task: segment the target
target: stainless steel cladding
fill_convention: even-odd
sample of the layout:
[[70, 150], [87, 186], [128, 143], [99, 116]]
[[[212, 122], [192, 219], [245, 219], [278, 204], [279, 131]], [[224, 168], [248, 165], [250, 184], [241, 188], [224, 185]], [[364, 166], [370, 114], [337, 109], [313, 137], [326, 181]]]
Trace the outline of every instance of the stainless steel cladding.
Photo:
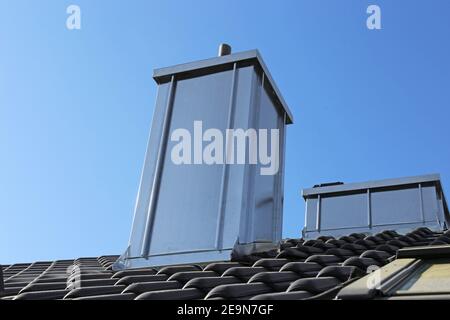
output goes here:
[[[292, 123], [293, 118], [257, 50], [252, 50], [213, 58], [206, 60], [154, 70], [154, 78], [159, 87], [151, 131], [137, 199], [133, 224], [128, 248], [115, 265], [115, 269], [228, 260], [233, 249], [242, 252], [275, 245], [281, 238], [282, 226], [284, 158], [286, 124]], [[267, 142], [266, 148], [279, 155], [273, 165], [263, 161], [251, 162], [262, 155], [261, 150], [255, 155], [250, 145], [252, 136], [257, 140], [255, 146], [260, 147], [262, 141]], [[229, 161], [238, 151], [229, 152], [238, 136], [242, 134], [247, 152], [244, 161]], [[205, 147], [212, 140], [208, 133], [216, 133], [215, 145], [224, 147], [222, 158], [215, 154], [213, 161], [203, 158], [203, 154], [208, 153]], [[276, 140], [263, 136], [273, 131], [277, 133]], [[192, 140], [180, 142], [181, 137]], [[179, 155], [181, 142], [184, 149]], [[174, 160], [174, 152], [178, 158]]]
[[368, 233], [374, 233], [389, 229], [395, 230], [403, 233], [422, 226], [437, 230], [441, 230], [447, 227], [450, 221], [449, 213], [439, 174], [359, 183], [333, 185], [324, 187], [317, 187], [303, 190], [303, 196], [306, 202], [305, 225], [303, 232], [304, 238], [314, 238], [321, 235], [342, 236], [353, 232]]

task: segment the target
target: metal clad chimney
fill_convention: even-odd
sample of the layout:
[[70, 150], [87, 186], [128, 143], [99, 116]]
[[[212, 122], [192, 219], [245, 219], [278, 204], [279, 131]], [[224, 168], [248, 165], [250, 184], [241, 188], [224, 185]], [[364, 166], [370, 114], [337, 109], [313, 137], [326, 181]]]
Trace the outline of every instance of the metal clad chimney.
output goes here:
[[304, 238], [315, 238], [321, 235], [333, 236], [337, 237], [354, 233], [377, 233], [387, 229], [395, 230], [401, 233], [407, 233], [418, 227], [426, 227], [436, 230], [442, 230], [447, 228], [450, 222], [449, 212], [442, 187], [439, 174], [358, 183], [327, 185], [303, 190], [303, 196], [306, 202], [305, 225], [303, 233]]
[[[284, 164], [284, 144], [287, 124], [292, 123], [292, 116], [258, 51], [254, 50], [232, 54], [229, 45], [220, 45], [219, 57], [155, 70], [154, 79], [158, 85], [158, 91], [152, 126], [143, 168], [128, 249], [114, 265], [116, 269], [229, 260], [231, 253], [248, 253], [263, 248], [273, 248], [281, 238]], [[203, 148], [211, 143], [212, 139], [207, 139], [198, 143], [209, 129], [223, 134], [224, 155], [239, 143], [226, 143], [227, 129], [241, 129], [250, 136], [243, 136], [248, 149], [251, 130], [267, 129], [268, 148], [276, 147], [271, 140], [271, 130], [278, 131], [279, 153], [278, 170], [271, 175], [261, 175], [262, 170], [268, 166], [259, 161], [255, 164], [250, 163], [248, 153], [244, 164], [205, 163], [202, 157]], [[180, 133], [190, 138], [189, 164], [174, 163], [173, 153], [181, 143]]]

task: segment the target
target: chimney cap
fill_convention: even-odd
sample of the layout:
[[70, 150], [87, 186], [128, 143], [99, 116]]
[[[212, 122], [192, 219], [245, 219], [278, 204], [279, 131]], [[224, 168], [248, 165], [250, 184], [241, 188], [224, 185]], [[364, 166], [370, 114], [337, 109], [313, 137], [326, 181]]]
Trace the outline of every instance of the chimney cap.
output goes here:
[[255, 49], [247, 51], [234, 53], [232, 54], [220, 57], [215, 57], [203, 60], [185, 63], [169, 67], [154, 69], [153, 73], [153, 77], [156, 83], [161, 84], [170, 81], [172, 76], [185, 74], [191, 77], [196, 74], [200, 74], [200, 70], [207, 70], [212, 73], [221, 69], [226, 65], [233, 65], [234, 63], [246, 61], [259, 66], [264, 72], [266, 82], [270, 84], [273, 89], [276, 99], [286, 113], [286, 124], [293, 124], [293, 116], [287, 104], [283, 98], [272, 77], [258, 50]]

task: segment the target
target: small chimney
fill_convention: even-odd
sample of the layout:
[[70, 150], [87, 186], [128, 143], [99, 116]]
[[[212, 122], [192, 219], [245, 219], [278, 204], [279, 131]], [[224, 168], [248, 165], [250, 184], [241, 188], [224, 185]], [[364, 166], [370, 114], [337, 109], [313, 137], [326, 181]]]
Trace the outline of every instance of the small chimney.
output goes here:
[[433, 230], [442, 230], [447, 228], [450, 222], [450, 215], [443, 191], [439, 174], [430, 175], [356, 183], [342, 184], [324, 184], [303, 190], [303, 196], [306, 203], [305, 226], [303, 233], [304, 238], [309, 239], [324, 235], [338, 237], [355, 232], [373, 234], [383, 231], [387, 227], [400, 233], [406, 233], [418, 227], [427, 227]]
[[221, 43], [223, 44], [220, 44], [218, 54], [219, 57], [222, 56], [230, 55], [232, 50], [231, 46], [225, 43]]

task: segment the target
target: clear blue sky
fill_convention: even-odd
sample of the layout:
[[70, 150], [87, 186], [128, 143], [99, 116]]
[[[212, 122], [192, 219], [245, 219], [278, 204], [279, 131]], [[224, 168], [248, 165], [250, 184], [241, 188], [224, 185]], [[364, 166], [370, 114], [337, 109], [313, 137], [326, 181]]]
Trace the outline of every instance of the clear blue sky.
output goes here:
[[[122, 253], [127, 244], [155, 98], [156, 86], [152, 79], [152, 69], [215, 56], [219, 42], [231, 43], [235, 52], [258, 47], [295, 117], [295, 124], [288, 129], [284, 219], [284, 236], [298, 237], [304, 221], [304, 203], [299, 194], [301, 189], [317, 183], [337, 180], [349, 182], [441, 172], [445, 190], [450, 191], [450, 149], [448, 144], [450, 107], [450, 0], [374, 0], [210, 1], [103, 1], [99, 0], [41, 1], [0, 0], [0, 263], [9, 263]], [[369, 4], [378, 4], [382, 11], [382, 31], [369, 31], [366, 27], [366, 9]], [[82, 29], [77, 31], [66, 30], [66, 7], [71, 4], [80, 5], [82, 12]]]

